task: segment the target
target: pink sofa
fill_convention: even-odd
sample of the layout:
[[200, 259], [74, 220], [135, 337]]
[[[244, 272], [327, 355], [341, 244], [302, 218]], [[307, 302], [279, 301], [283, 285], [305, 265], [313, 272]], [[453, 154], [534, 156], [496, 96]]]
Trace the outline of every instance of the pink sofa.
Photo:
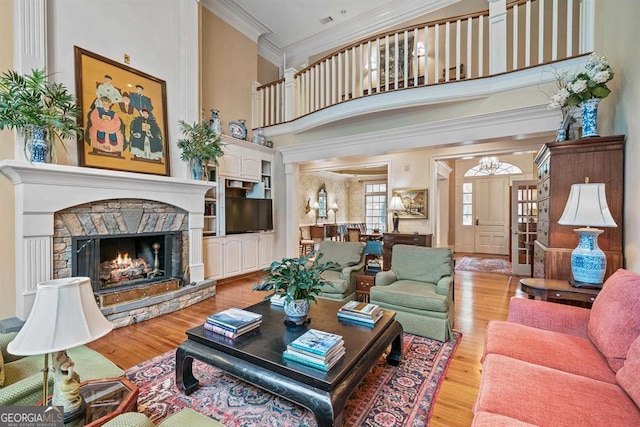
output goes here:
[[507, 321], [490, 321], [486, 334], [481, 383], [475, 406], [473, 426], [581, 426], [640, 426], [640, 274], [620, 269], [607, 280], [591, 309], [518, 298], [511, 298]]

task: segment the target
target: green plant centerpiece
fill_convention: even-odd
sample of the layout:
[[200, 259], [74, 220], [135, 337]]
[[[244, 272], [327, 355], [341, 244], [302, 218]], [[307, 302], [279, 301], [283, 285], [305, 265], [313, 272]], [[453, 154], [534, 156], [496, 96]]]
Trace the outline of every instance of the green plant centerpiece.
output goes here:
[[254, 290], [267, 291], [273, 291], [273, 293], [266, 296], [265, 299], [269, 299], [276, 295], [282, 295], [284, 299], [284, 309], [288, 320], [298, 325], [305, 323], [311, 302], [316, 301], [316, 297], [325, 284], [333, 285], [328, 281], [322, 278], [321, 273], [334, 267], [338, 264], [331, 262], [321, 263], [322, 254], [317, 255], [315, 250], [307, 255], [297, 258], [284, 258], [281, 262], [275, 261], [268, 267], [263, 270], [267, 273], [260, 282], [253, 287]]
[[180, 120], [179, 125], [183, 138], [178, 141], [177, 145], [182, 150], [181, 159], [190, 163], [192, 169], [193, 179], [201, 180], [204, 174], [208, 174], [208, 164], [212, 162], [217, 165], [218, 163], [218, 158], [224, 154], [222, 147], [221, 138], [209, 124], [199, 123], [190, 124]]
[[70, 138], [82, 133], [82, 129], [77, 120], [79, 115], [79, 110], [74, 97], [62, 83], [49, 82], [44, 70], [33, 69], [30, 74], [22, 75], [14, 71], [8, 71], [0, 75], [0, 130], [7, 128], [17, 130], [22, 133], [25, 139], [25, 156], [32, 162], [46, 162], [50, 151], [52, 161], [56, 161], [55, 146], [56, 138], [65, 150], [63, 139]]

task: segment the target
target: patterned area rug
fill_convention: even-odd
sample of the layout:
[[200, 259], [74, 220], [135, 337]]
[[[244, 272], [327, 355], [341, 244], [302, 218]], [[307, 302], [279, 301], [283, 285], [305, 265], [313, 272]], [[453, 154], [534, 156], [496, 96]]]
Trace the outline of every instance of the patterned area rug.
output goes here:
[[[126, 371], [127, 377], [139, 387], [138, 408], [152, 419], [156, 424], [169, 415], [185, 407], [189, 407], [228, 426], [316, 426], [315, 418], [309, 410], [248, 384], [194, 359], [193, 371], [200, 384], [199, 389], [187, 397], [175, 386], [175, 349], [138, 365]], [[398, 367], [387, 365], [383, 356], [348, 400], [344, 411], [344, 426], [427, 426], [432, 412], [433, 403], [454, 353], [461, 339], [461, 333], [454, 331], [452, 340], [446, 343], [408, 334], [403, 335], [403, 359]]]
[[496, 273], [508, 275], [512, 275], [512, 267], [511, 262], [503, 259], [489, 258], [485, 258], [467, 257], [464, 256], [460, 257], [456, 257], [455, 264], [455, 270], [460, 271], [485, 272], [490, 273]]

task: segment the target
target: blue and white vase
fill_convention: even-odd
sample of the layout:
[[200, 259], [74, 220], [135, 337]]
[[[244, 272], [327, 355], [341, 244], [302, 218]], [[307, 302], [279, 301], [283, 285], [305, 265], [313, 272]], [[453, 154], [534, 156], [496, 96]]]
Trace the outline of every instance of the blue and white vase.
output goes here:
[[201, 159], [196, 159], [192, 160], [191, 165], [192, 176], [194, 180], [202, 180], [204, 175], [204, 171]]
[[286, 316], [289, 321], [298, 325], [302, 325], [306, 321], [308, 313], [310, 308], [310, 302], [304, 299], [300, 299], [298, 300], [293, 300], [289, 302], [285, 302], [284, 307], [284, 311]]
[[46, 163], [49, 150], [49, 141], [47, 140], [48, 130], [42, 127], [34, 126], [30, 129], [30, 134], [26, 142], [26, 146], [30, 155], [29, 161], [35, 163]]
[[579, 242], [577, 247], [572, 251], [571, 262], [571, 266], [574, 280], [579, 282], [597, 285], [602, 284], [606, 269], [606, 257], [603, 251], [599, 248], [598, 241], [599, 234], [603, 233], [603, 230], [590, 228], [582, 228], [574, 230], [579, 236]]
[[590, 98], [590, 99], [580, 104], [582, 113], [582, 138], [598, 136], [597, 125], [597, 108], [601, 98]]
[[211, 118], [209, 121], [209, 125], [210, 127], [215, 133], [218, 136], [222, 135], [222, 131], [223, 133], [221, 122], [219, 116], [219, 111], [214, 109], [211, 109]]
[[262, 128], [260, 126], [257, 130], [257, 132], [253, 135], [251, 143], [255, 144], [260, 145], [265, 145], [265, 139]]

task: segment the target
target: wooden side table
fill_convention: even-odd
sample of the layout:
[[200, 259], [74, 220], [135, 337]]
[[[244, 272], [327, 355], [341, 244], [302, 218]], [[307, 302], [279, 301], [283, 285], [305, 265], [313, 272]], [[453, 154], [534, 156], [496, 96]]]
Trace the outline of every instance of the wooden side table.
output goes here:
[[567, 280], [544, 279], [536, 278], [524, 278], [520, 280], [521, 290], [528, 295], [531, 300], [537, 297], [544, 301], [551, 299], [565, 304], [573, 302], [585, 303], [591, 306], [601, 289], [589, 288], [580, 288], [572, 287]]
[[86, 403], [86, 412], [84, 416], [65, 425], [68, 427], [97, 427], [102, 425], [116, 416], [125, 412], [137, 412], [138, 387], [124, 377], [84, 381], [80, 387], [80, 392]]
[[370, 289], [375, 283], [375, 275], [362, 274], [358, 274], [356, 277], [356, 291], [355, 300], [363, 302], [369, 302]]

